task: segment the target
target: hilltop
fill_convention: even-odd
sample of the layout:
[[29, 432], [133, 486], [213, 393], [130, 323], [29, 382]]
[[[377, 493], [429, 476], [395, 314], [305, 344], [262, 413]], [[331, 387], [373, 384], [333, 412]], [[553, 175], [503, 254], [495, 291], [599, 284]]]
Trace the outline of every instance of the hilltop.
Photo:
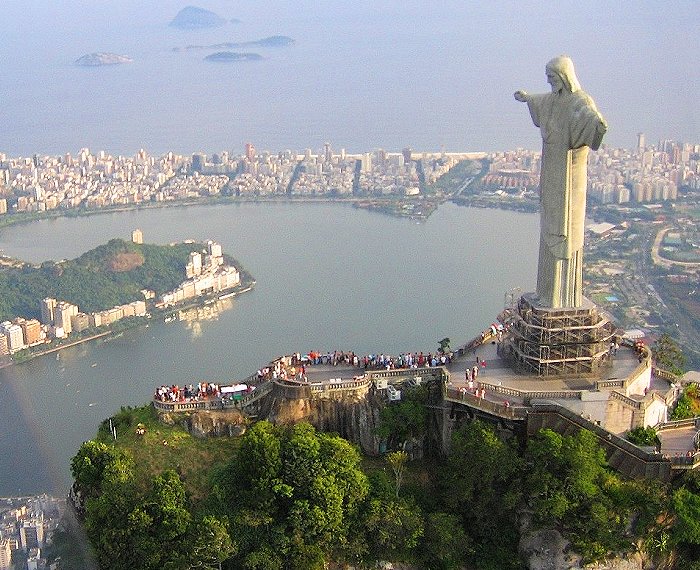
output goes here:
[[46, 297], [62, 299], [78, 305], [82, 311], [91, 312], [126, 303], [143, 297], [141, 289], [152, 290], [159, 294], [174, 289], [183, 281], [190, 252], [205, 249], [207, 245], [196, 243], [180, 243], [163, 246], [151, 244], [137, 244], [119, 239], [112, 239], [107, 243], [91, 250], [72, 260], [47, 261], [38, 266], [26, 265], [19, 267], [10, 267], [0, 271], [0, 289], [4, 292], [0, 299], [0, 320], [10, 319], [19, 316], [40, 318], [40, 300]]
[[187, 6], [178, 12], [178, 13], [169, 25], [176, 28], [188, 30], [209, 28], [221, 26], [227, 21], [217, 14], [208, 10], [199, 7], [191, 6]]

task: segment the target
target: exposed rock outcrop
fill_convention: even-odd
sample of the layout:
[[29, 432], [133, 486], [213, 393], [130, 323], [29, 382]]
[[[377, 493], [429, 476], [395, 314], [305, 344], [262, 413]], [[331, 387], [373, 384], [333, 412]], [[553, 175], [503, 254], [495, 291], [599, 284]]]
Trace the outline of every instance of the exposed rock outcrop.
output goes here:
[[616, 557], [589, 564], [584, 564], [581, 556], [572, 550], [571, 544], [556, 529], [531, 529], [529, 520], [526, 516], [521, 527], [521, 535], [519, 549], [522, 556], [530, 570], [653, 570], [657, 566], [650, 563], [637, 553], [620, 557]]
[[342, 437], [358, 445], [366, 455], [374, 455], [378, 453], [380, 441], [376, 433], [380, 420], [379, 413], [384, 404], [381, 397], [370, 391], [364, 395], [359, 393], [349, 397], [347, 393], [329, 397], [310, 399], [306, 398], [290, 399], [276, 397], [274, 393], [267, 397], [260, 410], [260, 417], [265, 418], [277, 425], [289, 425], [304, 421], [308, 422], [320, 431], [337, 433]]
[[195, 437], [232, 436], [239, 436], [245, 433], [246, 427], [248, 422], [244, 415], [238, 410], [226, 410], [224, 411], [203, 411], [199, 412], [171, 414], [167, 413], [160, 413], [159, 416], [162, 422], [169, 425], [181, 424], [190, 433]]
[[542, 529], [544, 530], [529, 531], [522, 533], [520, 541], [520, 551], [526, 561], [530, 570], [559, 570], [581, 568], [581, 557], [570, 551], [570, 543], [557, 531], [553, 529]]

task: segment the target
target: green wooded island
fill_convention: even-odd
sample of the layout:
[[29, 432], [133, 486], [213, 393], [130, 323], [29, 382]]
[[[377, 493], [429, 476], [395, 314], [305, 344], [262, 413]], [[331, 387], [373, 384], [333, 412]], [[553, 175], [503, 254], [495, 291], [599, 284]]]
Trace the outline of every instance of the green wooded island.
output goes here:
[[[0, 270], [0, 290], [4, 291], [0, 299], [0, 320], [8, 320], [20, 315], [33, 318], [41, 318], [40, 300], [49, 297], [65, 299], [77, 305], [86, 312], [98, 311], [143, 297], [142, 290], [151, 290], [159, 294], [175, 289], [184, 280], [186, 266], [191, 252], [205, 250], [208, 245], [200, 243], [177, 243], [169, 245], [137, 244], [120, 239], [112, 239], [107, 243], [91, 250], [72, 260], [46, 261], [37, 266], [26, 264], [20, 268]], [[242, 281], [252, 281], [252, 277], [242, 269], [237, 261], [227, 256], [230, 263], [239, 269]]]

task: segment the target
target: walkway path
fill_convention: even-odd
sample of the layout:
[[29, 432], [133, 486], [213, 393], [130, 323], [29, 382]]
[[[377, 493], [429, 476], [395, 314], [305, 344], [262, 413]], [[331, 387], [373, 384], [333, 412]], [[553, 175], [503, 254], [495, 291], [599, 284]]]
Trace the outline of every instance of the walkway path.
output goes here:
[[661, 442], [661, 453], [665, 456], [673, 457], [682, 456], [686, 456], [688, 452], [694, 453], [693, 439], [698, 430], [693, 426], [669, 430], [662, 430], [657, 434]]

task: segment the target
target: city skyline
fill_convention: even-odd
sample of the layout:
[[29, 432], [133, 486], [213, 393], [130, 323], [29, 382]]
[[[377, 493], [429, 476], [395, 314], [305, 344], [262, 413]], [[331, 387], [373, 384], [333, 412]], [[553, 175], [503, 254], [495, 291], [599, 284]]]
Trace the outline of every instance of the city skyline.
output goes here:
[[[258, 151], [252, 143], [246, 143], [242, 153], [223, 151], [210, 155], [199, 153], [185, 156], [172, 153], [156, 156], [142, 149], [132, 156], [114, 156], [102, 150], [95, 153], [84, 147], [74, 157], [71, 153], [55, 156], [9, 157], [0, 152], [0, 216], [18, 212], [35, 212], [133, 205], [218, 196], [238, 197], [295, 196], [342, 198], [382, 197], [415, 198], [446, 197], [438, 182], [463, 160], [459, 193], [476, 178], [481, 190], [516, 193], [522, 198], [536, 196], [540, 164], [540, 152], [523, 149], [486, 153], [428, 153], [406, 148], [399, 152], [389, 152], [382, 149], [356, 154], [347, 153], [342, 147], [337, 153], [329, 142], [315, 154], [308, 148], [303, 153]], [[604, 146], [589, 159], [589, 195], [599, 203], [645, 203], [677, 200], [679, 187], [694, 191], [700, 187], [700, 144], [661, 141], [656, 145], [647, 145], [644, 133], [638, 133], [637, 149], [620, 149]], [[484, 162], [488, 162], [488, 172], [478, 173]], [[422, 215], [429, 215], [431, 209], [428, 205]], [[415, 205], [404, 214], [413, 214]]]

